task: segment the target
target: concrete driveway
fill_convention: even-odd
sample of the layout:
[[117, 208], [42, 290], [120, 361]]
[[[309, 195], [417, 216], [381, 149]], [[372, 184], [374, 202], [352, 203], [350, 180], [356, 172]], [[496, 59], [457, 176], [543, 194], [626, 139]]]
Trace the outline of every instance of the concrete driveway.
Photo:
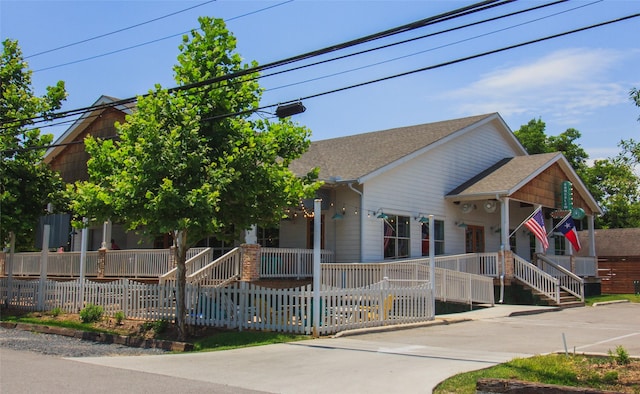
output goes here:
[[[219, 352], [152, 356], [81, 358], [66, 359], [74, 364], [83, 363], [101, 367], [102, 374], [109, 372], [116, 380], [118, 375], [136, 372], [149, 376], [157, 376], [159, 382], [166, 381], [167, 377], [179, 378], [182, 383], [191, 382], [197, 386], [209, 384], [209, 392], [247, 392], [252, 390], [276, 393], [430, 393], [437, 383], [459, 372], [480, 369], [519, 357], [565, 350], [583, 353], [606, 353], [619, 345], [624, 346], [631, 355], [640, 357], [640, 304], [625, 303], [561, 310], [501, 305], [488, 309], [438, 317], [439, 322], [430, 326], [321, 339]], [[541, 309], [549, 312], [540, 314]]]

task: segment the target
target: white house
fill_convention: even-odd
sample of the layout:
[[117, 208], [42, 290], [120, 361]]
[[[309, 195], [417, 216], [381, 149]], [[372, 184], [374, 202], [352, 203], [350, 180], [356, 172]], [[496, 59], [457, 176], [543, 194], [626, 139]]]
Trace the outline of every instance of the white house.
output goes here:
[[[435, 254], [453, 254], [509, 250], [529, 260], [535, 250], [535, 239], [524, 227], [509, 236], [537, 206], [543, 207], [548, 231], [553, 227], [552, 213], [561, 208], [563, 183], [570, 182], [572, 207], [582, 208], [586, 214], [585, 227], [593, 233], [593, 216], [602, 213], [594, 199], [561, 153], [528, 155], [498, 113], [463, 118], [312, 142], [308, 151], [289, 167], [302, 176], [315, 167], [320, 167], [320, 177], [325, 183], [316, 196], [322, 199], [322, 248], [333, 251], [336, 262], [371, 262], [426, 255], [428, 251], [428, 216], [433, 215], [435, 222]], [[124, 121], [124, 115], [131, 112], [132, 106], [103, 95], [95, 104], [101, 106], [77, 120], [56, 142], [56, 147], [47, 152], [44, 161], [60, 172], [67, 182], [86, 178], [86, 154], [81, 144], [64, 144], [82, 139], [88, 134], [108, 138], [115, 135], [114, 121]], [[278, 229], [258, 229], [255, 239], [264, 246], [287, 248], [312, 248], [313, 222], [310, 217], [313, 208], [311, 199], [291, 208], [288, 218], [282, 221]], [[99, 226], [91, 230], [90, 250], [98, 248], [105, 239], [114, 238], [121, 248], [150, 247], [169, 247], [170, 239], [158, 238], [153, 244], [139, 244], [135, 234], [126, 234], [120, 225], [112, 229]], [[566, 254], [570, 252], [562, 237], [558, 237], [546, 254]], [[213, 246], [221, 253], [234, 247], [211, 238], [203, 241], [201, 246]], [[72, 240], [70, 249], [79, 251], [79, 236]], [[588, 246], [588, 256], [596, 255], [592, 240]]]
[[[509, 236], [539, 205], [544, 210], [547, 231], [553, 227], [552, 212], [562, 209], [562, 182], [571, 182], [572, 207], [584, 209], [589, 230], [593, 230], [593, 216], [602, 213], [596, 202], [563, 155], [559, 153], [528, 155], [498, 113], [489, 114], [312, 142], [309, 151], [291, 165], [291, 169], [302, 175], [314, 167], [320, 167], [320, 178], [326, 182], [317, 197], [323, 198], [323, 248], [333, 250], [337, 262], [371, 262], [389, 259], [424, 256], [428, 254], [428, 216], [433, 215], [435, 222], [435, 254], [451, 254], [498, 251], [503, 247], [529, 260], [535, 250], [534, 237], [522, 227]], [[311, 220], [307, 217], [311, 207], [308, 203], [296, 210], [280, 225], [280, 247], [311, 247]], [[548, 254], [568, 252], [562, 237], [551, 243]], [[594, 245], [589, 242], [589, 255], [594, 256]]]

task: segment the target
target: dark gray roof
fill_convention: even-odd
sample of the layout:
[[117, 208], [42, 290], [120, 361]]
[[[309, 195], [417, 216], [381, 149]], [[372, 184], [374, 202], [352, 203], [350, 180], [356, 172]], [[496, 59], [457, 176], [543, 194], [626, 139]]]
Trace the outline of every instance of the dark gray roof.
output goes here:
[[542, 169], [546, 168], [548, 164], [561, 157], [557, 151], [553, 153], [540, 154], [525, 156], [519, 156], [503, 159], [494, 165], [453, 190], [447, 194], [447, 198], [456, 198], [473, 197], [499, 194], [509, 195], [514, 192]]
[[[622, 257], [629, 256], [640, 256], [640, 228], [622, 228], [618, 229], [595, 229], [596, 255], [600, 257], [613, 257], [618, 256]], [[578, 232], [580, 242], [582, 247], [578, 255], [581, 256], [588, 256], [588, 230]]]
[[404, 127], [337, 138], [312, 142], [308, 151], [300, 158], [291, 163], [289, 168], [295, 173], [300, 176], [307, 174], [310, 170], [316, 167], [320, 168], [320, 179], [328, 180], [338, 177], [343, 180], [356, 180], [442, 139], [496, 114], [486, 114], [469, 117], [413, 126]]

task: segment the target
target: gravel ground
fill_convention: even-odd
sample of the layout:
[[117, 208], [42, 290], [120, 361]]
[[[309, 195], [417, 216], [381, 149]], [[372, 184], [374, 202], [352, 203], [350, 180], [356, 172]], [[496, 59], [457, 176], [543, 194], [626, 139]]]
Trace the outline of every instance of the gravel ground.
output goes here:
[[116, 344], [108, 344], [83, 340], [71, 337], [39, 333], [14, 329], [7, 329], [0, 326], [0, 350], [4, 348], [21, 351], [29, 351], [51, 356], [64, 357], [85, 357], [108, 356], [127, 356], [165, 354], [165, 350], [154, 348], [145, 349], [145, 348], [130, 347]]

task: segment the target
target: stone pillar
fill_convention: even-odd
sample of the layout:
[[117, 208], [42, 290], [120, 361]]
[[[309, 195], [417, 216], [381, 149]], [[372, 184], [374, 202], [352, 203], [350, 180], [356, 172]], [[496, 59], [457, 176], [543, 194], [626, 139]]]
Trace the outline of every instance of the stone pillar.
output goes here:
[[242, 251], [242, 264], [241, 281], [248, 282], [258, 280], [260, 277], [259, 273], [260, 255], [260, 245], [256, 244], [242, 244], [240, 247]]
[[570, 262], [570, 271], [575, 274], [576, 272], [576, 261], [575, 252], [573, 252], [570, 256], [569, 258]]
[[512, 279], [514, 276], [514, 261], [513, 252], [510, 250], [504, 250], [502, 256], [498, 255], [502, 258], [504, 258], [505, 275], [505, 279]]
[[98, 251], [98, 260], [97, 265], [98, 263], [98, 267], [97, 277], [100, 278], [104, 278], [105, 271], [106, 255], [107, 249], [105, 248], [100, 248]]

